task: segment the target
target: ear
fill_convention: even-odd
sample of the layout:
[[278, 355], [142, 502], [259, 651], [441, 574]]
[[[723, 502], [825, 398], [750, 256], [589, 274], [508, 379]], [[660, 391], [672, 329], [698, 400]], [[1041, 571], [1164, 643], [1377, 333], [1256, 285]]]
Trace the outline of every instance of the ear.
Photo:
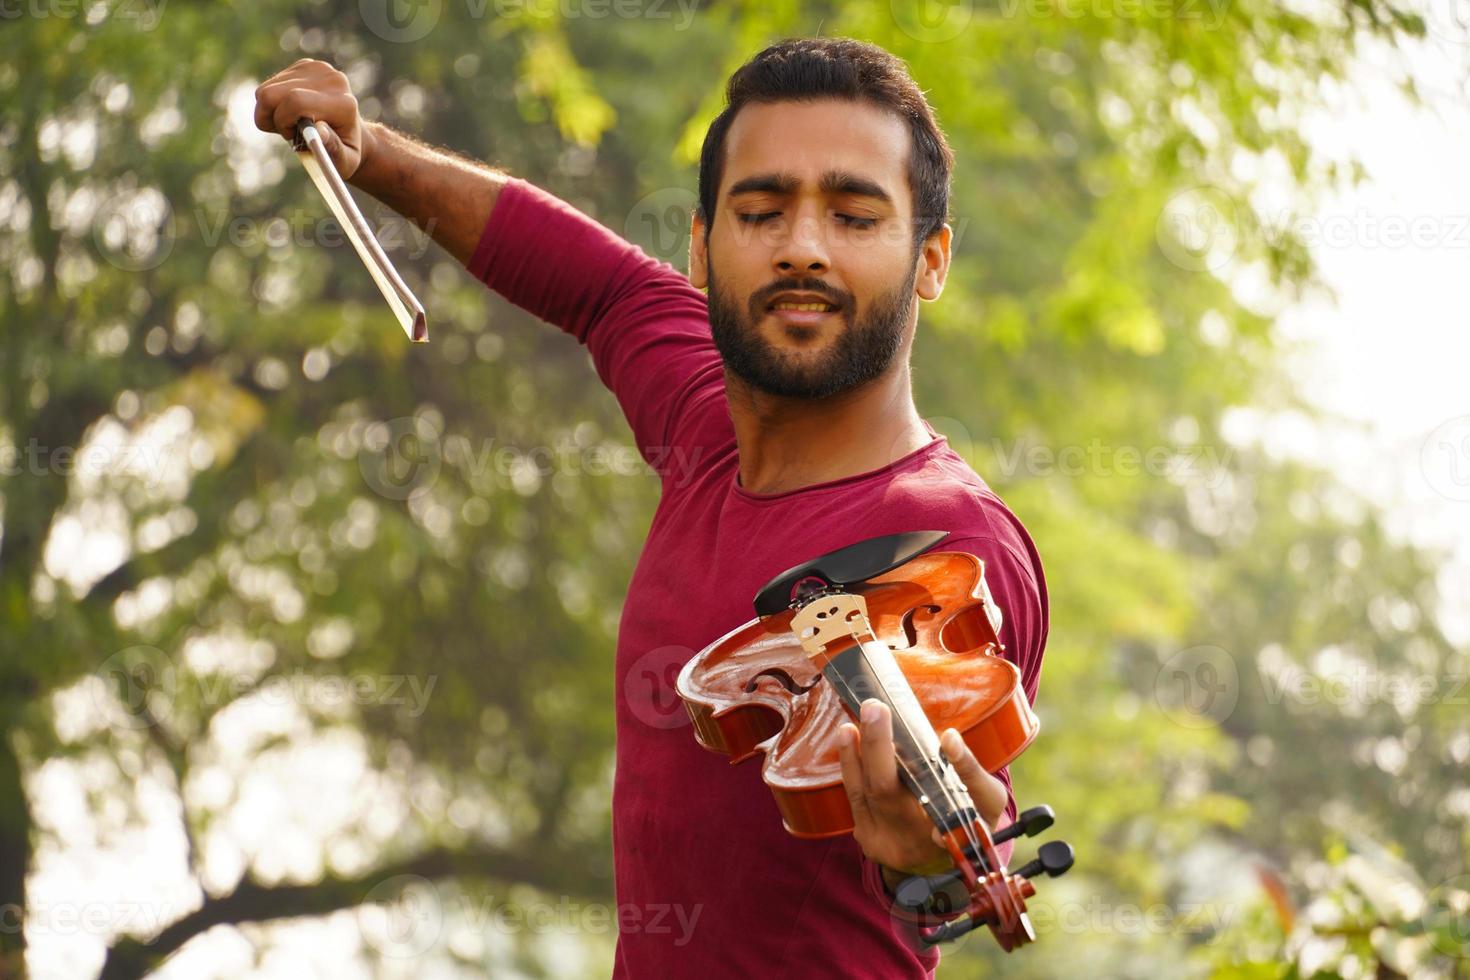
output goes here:
[[915, 284], [915, 291], [922, 300], [931, 301], [940, 297], [947, 275], [951, 256], [952, 228], [946, 222], [924, 242], [917, 260], [918, 268]]
[[696, 289], [706, 289], [708, 282], [708, 261], [704, 225], [697, 210], [692, 214], [689, 251], [689, 280]]

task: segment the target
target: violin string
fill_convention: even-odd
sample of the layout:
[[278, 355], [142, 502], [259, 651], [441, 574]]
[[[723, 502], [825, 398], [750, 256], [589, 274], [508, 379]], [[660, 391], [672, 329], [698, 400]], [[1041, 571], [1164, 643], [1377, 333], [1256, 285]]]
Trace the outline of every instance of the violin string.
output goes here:
[[[896, 703], [888, 689], [885, 679], [875, 670], [868, 671], [883, 688], [889, 705], [891, 718], [896, 715], [913, 745], [920, 748], [923, 763], [954, 814], [959, 817], [967, 841], [978, 859], [984, 860], [984, 854], [970, 822], [963, 817], [964, 812], [940, 773], [936, 771], [931, 761], [923, 751], [922, 745], [910, 724], [905, 712], [894, 710]], [[895, 757], [914, 785], [922, 785], [896, 751]], [[871, 666], [864, 643], [858, 642], [858, 652]], [[867, 632], [873, 643], [880, 643], [870, 626]], [[975, 803], [971, 799], [972, 809]]]
[[[933, 768], [926, 756], [923, 761], [934, 781], [939, 787], [940, 792], [953, 814], [960, 815], [960, 825], [969, 844], [977, 856], [983, 859], [984, 853], [969, 821], [962, 818], [963, 809], [941, 777]], [[901, 755], [895, 752], [895, 759], [901, 769], [908, 775], [912, 785], [918, 786], [922, 785]], [[910, 738], [917, 746], [918, 742], [907, 721], [900, 712], [899, 718]], [[844, 678], [842, 684], [852, 697], [857, 697]], [[930, 819], [934, 820], [931, 812]]]

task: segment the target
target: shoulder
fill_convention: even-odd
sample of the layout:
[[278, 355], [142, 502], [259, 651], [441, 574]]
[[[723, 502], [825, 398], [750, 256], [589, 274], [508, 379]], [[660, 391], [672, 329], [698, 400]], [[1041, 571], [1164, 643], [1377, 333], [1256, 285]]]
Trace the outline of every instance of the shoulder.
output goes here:
[[970, 551], [985, 559], [997, 559], [999, 564], [1013, 565], [1036, 589], [1045, 589], [1040, 557], [1031, 535], [1020, 518], [969, 464], [946, 445], [926, 459], [924, 464], [892, 488], [900, 506], [926, 521], [936, 530], [947, 530], [951, 534], [938, 548]]

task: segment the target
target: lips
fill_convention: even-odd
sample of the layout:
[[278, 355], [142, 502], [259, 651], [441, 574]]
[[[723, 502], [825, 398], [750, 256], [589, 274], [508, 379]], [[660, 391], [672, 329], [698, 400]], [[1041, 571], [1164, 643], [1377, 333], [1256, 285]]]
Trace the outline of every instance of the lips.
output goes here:
[[820, 309], [803, 309], [783, 308], [779, 305], [771, 309], [768, 314], [783, 323], [791, 325], [814, 326], [820, 324], [833, 317], [839, 315], [837, 309], [829, 309], [825, 303]]
[[836, 309], [833, 304], [817, 302], [811, 303], [780, 302], [772, 305], [771, 309], [779, 311], [822, 312], [830, 312]]
[[767, 307], [768, 311], [799, 312], [805, 313], [810, 312], [832, 312], [839, 308], [840, 304], [834, 302], [828, 297], [818, 293], [789, 291], [780, 293], [773, 297]]

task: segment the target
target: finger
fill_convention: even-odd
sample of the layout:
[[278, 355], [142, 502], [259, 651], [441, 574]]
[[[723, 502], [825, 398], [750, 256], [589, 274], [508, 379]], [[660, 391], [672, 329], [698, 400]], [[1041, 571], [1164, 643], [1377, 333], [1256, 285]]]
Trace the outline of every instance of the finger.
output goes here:
[[945, 730], [941, 738], [941, 747], [968, 790], [986, 824], [993, 828], [1004, 811], [1009, 800], [1009, 792], [1006, 786], [1000, 779], [985, 771], [956, 730], [951, 728]]
[[876, 796], [895, 794], [900, 789], [893, 740], [891, 713], [887, 705], [873, 698], [862, 702], [860, 714], [862, 741], [861, 757], [869, 794]]
[[857, 727], [847, 722], [839, 728], [837, 740], [842, 779], [852, 811], [854, 822], [854, 834], [861, 837], [864, 830], [871, 824], [872, 818], [868, 805], [864, 773], [859, 755], [859, 735]]
[[342, 95], [328, 94], [305, 88], [296, 88], [287, 93], [272, 114], [275, 131], [289, 139], [294, 137], [295, 124], [302, 118], [309, 118], [315, 121], [336, 114], [333, 109], [341, 107]]
[[340, 160], [343, 148], [343, 142], [330, 124], [323, 121], [316, 121], [315, 125], [323, 141], [324, 146], [330, 158], [336, 161]]
[[266, 132], [276, 132], [273, 121], [274, 112], [283, 98], [293, 90], [304, 87], [311, 87], [311, 80], [302, 72], [302, 62], [298, 62], [267, 79], [256, 88], [255, 95], [256, 100], [255, 119], [257, 127]]
[[265, 132], [274, 132], [272, 123], [273, 105], [263, 100], [265, 86], [263, 85], [255, 92], [256, 102], [254, 113], [254, 122], [258, 129]]

